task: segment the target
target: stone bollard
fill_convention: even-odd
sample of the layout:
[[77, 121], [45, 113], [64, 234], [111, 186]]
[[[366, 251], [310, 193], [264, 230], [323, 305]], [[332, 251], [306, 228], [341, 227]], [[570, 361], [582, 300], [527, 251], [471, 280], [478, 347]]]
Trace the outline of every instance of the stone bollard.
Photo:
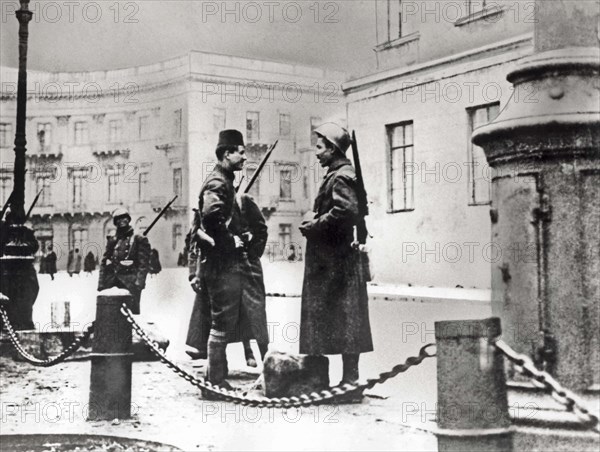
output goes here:
[[98, 420], [125, 419], [131, 417], [132, 351], [132, 331], [131, 326], [120, 311], [122, 304], [131, 302], [131, 294], [126, 290], [113, 288], [100, 292], [97, 298], [97, 306], [92, 345], [89, 408], [88, 421]]
[[513, 451], [513, 443], [511, 423], [509, 415], [503, 357], [497, 349], [488, 343], [488, 339], [498, 337], [501, 332], [500, 321], [497, 317], [483, 320], [453, 321], [435, 322], [435, 330], [437, 354], [438, 408], [438, 451]]

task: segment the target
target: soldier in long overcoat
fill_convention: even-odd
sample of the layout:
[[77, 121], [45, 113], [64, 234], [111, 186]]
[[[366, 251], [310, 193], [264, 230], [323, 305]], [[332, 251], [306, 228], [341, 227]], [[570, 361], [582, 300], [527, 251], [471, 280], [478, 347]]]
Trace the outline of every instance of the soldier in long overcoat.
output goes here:
[[358, 251], [354, 245], [354, 228], [357, 223], [359, 213], [358, 206], [356, 173], [351, 163], [344, 155], [350, 144], [350, 138], [346, 130], [334, 123], [325, 123], [314, 131], [318, 135], [316, 156], [322, 166], [329, 168], [320, 188], [314, 205], [315, 219], [303, 221], [300, 227], [301, 232], [307, 239], [301, 309], [300, 342], [300, 353], [312, 355], [329, 354], [342, 354], [343, 366], [342, 383], [356, 383], [359, 377], [358, 368], [359, 354], [373, 350], [369, 319], [366, 283], [360, 270]]
[[141, 293], [145, 287], [146, 279], [149, 270], [150, 246], [148, 239], [142, 235], [135, 234], [133, 229], [130, 225], [131, 218], [128, 212], [122, 208], [118, 208], [113, 213], [113, 222], [116, 227], [116, 235], [108, 240], [105, 252], [101, 261], [98, 286], [99, 291], [112, 287], [128, 289], [132, 296], [132, 303], [130, 307], [133, 314], [139, 314]]
[[246, 160], [245, 149], [242, 134], [236, 130], [225, 130], [220, 132], [216, 152], [218, 162], [203, 184], [199, 197], [199, 210], [202, 230], [215, 241], [213, 247], [201, 241], [200, 251], [202, 262], [200, 268], [200, 284], [203, 293], [210, 306], [211, 327], [207, 345], [208, 355], [207, 378], [212, 384], [228, 386], [225, 380], [227, 373], [226, 347], [228, 342], [238, 334], [236, 330], [239, 326], [244, 279], [249, 270], [247, 255], [242, 238], [243, 231], [240, 208], [235, 201], [234, 173], [242, 169]]

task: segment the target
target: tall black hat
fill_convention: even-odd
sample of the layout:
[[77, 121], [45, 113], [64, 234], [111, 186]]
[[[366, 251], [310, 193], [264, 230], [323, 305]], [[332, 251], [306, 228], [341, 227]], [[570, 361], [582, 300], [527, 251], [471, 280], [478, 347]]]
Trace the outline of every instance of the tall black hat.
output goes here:
[[240, 131], [233, 129], [229, 129], [227, 130], [223, 130], [219, 132], [219, 138], [218, 142], [217, 147], [224, 146], [245, 146], [242, 133]]

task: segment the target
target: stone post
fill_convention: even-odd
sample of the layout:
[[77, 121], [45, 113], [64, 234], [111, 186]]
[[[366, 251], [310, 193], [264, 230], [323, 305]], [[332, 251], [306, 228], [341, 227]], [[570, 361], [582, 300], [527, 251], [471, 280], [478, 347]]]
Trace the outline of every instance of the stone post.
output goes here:
[[488, 341], [500, 336], [501, 331], [499, 318], [491, 318], [483, 320], [449, 321], [436, 322], [435, 327], [438, 385], [438, 448], [439, 452], [454, 451], [512, 451], [513, 442], [508, 407], [503, 355]]
[[524, 59], [507, 77], [514, 86], [514, 94], [495, 121], [475, 131], [471, 140], [483, 148], [492, 171], [492, 240], [502, 255], [492, 266], [492, 315], [500, 316], [505, 334], [502, 338], [516, 350], [532, 357], [538, 366], [551, 373], [562, 384], [575, 391], [598, 390], [600, 381], [600, 277], [600, 77], [600, 59], [598, 31], [598, 1], [536, 1], [535, 34], [535, 54]]
[[133, 355], [131, 351], [132, 341], [132, 328], [120, 311], [122, 303], [131, 303], [131, 296], [127, 290], [113, 288], [100, 293], [97, 298], [97, 307], [92, 346], [89, 404], [89, 412], [88, 421], [100, 420], [125, 419], [131, 417], [131, 403], [132, 363]]

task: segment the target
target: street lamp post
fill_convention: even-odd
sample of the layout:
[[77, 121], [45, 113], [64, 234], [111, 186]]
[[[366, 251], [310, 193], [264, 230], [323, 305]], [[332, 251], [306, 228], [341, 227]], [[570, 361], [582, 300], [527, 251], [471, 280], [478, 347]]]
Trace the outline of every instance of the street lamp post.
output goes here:
[[28, 25], [34, 14], [28, 10], [29, 0], [20, 0], [20, 9], [16, 11], [16, 16], [19, 22], [19, 62], [15, 146], [14, 182], [10, 205], [10, 211], [2, 225], [0, 266], [1, 278], [0, 291], [10, 299], [6, 308], [9, 320], [14, 328], [20, 330], [33, 328], [32, 315], [32, 308], [39, 290], [36, 272], [33, 265], [34, 255], [38, 248], [33, 232], [24, 225], [27, 220], [24, 208], [25, 193], [26, 133], [27, 71]]
[[25, 221], [24, 200], [25, 186], [25, 182], [26, 122], [27, 84], [27, 63], [28, 31], [28, 24], [34, 14], [28, 10], [29, 0], [21, 0], [21, 8], [15, 13], [19, 22], [19, 63], [17, 97], [16, 133], [15, 140], [14, 192], [11, 207], [16, 224], [23, 224]]

